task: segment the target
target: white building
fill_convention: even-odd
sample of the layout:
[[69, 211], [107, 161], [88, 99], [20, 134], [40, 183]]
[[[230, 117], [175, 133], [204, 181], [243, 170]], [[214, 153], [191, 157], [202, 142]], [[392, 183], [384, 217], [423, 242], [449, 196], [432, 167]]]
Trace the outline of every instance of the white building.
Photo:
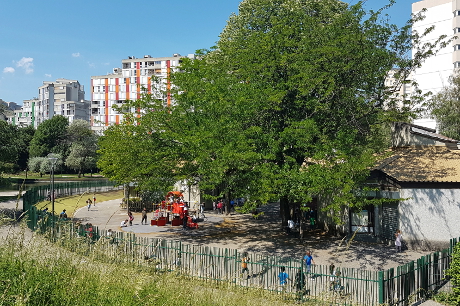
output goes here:
[[[171, 72], [176, 70], [180, 63], [180, 59], [184, 58], [178, 54], [175, 54], [171, 57], [152, 58], [150, 55], [146, 55], [142, 58], [136, 58], [132, 56], [122, 60], [122, 68], [114, 68], [112, 73], [101, 76], [91, 76], [91, 121], [92, 129], [101, 133], [108, 126], [115, 124], [119, 124], [123, 119], [122, 115], [113, 109], [114, 105], [120, 105], [127, 100], [135, 100], [140, 98], [143, 92], [155, 94], [159, 94], [158, 99], [162, 99], [166, 105], [171, 104], [171, 96], [167, 93], [171, 86], [169, 78]], [[152, 81], [152, 76], [156, 77], [158, 82]], [[193, 58], [193, 54], [187, 56]]]
[[[0, 104], [7, 108], [0, 112], [0, 120], [2, 120], [7, 121], [9, 116], [12, 116], [15, 110], [17, 110], [21, 108], [17, 103], [13, 102], [7, 102], [0, 99]], [[0, 108], [1, 111], [4, 108]]]
[[77, 80], [58, 79], [54, 82], [45, 81], [39, 88], [38, 97], [28, 100], [24, 100], [22, 108], [14, 111], [14, 116], [9, 117], [8, 120], [11, 124], [25, 126], [30, 125], [36, 128], [44, 121], [51, 118], [55, 115], [61, 115], [69, 119], [69, 123], [76, 119], [81, 119], [89, 121], [90, 101], [86, 101], [84, 97], [85, 94], [83, 86]]
[[[418, 83], [419, 87], [424, 93], [430, 91], [434, 94], [440, 91], [443, 87], [448, 86], [448, 78], [454, 73], [454, 69], [460, 67], [460, 0], [423, 0], [412, 4], [412, 13], [416, 14], [425, 8], [428, 9], [424, 14], [427, 18], [414, 24], [413, 30], [421, 34], [429, 27], [434, 26], [436, 28], [426, 37], [422, 43], [427, 42], [433, 42], [442, 35], [446, 35], [449, 39], [455, 35], [459, 35], [459, 39], [454, 40], [452, 45], [440, 50], [440, 52], [426, 60], [421, 67], [415, 71], [414, 78]], [[430, 119], [428, 114], [427, 114], [413, 123], [435, 129], [436, 125], [435, 119]]]

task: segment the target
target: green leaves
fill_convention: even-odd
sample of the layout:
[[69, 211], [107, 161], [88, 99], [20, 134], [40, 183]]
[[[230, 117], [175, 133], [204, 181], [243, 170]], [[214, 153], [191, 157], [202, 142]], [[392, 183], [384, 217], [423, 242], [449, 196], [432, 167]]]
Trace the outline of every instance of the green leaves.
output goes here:
[[432, 98], [429, 104], [432, 113], [439, 125], [440, 130], [442, 134], [455, 139], [460, 139], [460, 103], [459, 99], [460, 93], [460, 76], [454, 76], [456, 75], [450, 77], [449, 82], [449, 86], [446, 87]]
[[123, 109], [141, 109], [142, 116], [138, 118], [135, 112], [127, 113], [125, 123], [110, 128], [100, 143], [102, 157], [99, 164], [106, 175], [121, 182], [135, 181], [141, 186], [147, 188], [165, 187], [181, 179], [199, 182], [201, 190], [214, 190], [213, 197], [248, 198], [250, 206], [258, 205], [272, 199], [286, 199], [292, 203], [306, 203], [314, 197], [321, 199], [325, 210], [337, 218], [343, 208], [364, 205], [365, 201], [354, 192], [362, 187], [378, 155], [387, 145], [386, 124], [396, 119], [403, 120], [411, 115], [408, 107], [400, 109], [388, 100], [398, 88], [384, 86], [389, 69], [400, 68], [396, 78], [400, 84], [430, 51], [422, 48], [413, 61], [404, 57], [413, 48], [407, 26], [401, 30], [381, 19], [382, 11], [367, 13], [360, 3], [351, 6], [337, 0], [246, 0], [241, 3], [237, 14], [231, 16], [215, 48], [211, 50], [201, 50], [197, 59], [183, 59], [180, 71], [172, 75], [174, 105], [164, 109], [156, 94], [146, 95], [140, 100], [127, 103]]

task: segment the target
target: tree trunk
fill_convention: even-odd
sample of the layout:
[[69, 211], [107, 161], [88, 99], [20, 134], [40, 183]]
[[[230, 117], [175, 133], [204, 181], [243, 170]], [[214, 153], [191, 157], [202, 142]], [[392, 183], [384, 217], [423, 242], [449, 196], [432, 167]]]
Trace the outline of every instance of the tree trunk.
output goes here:
[[78, 176], [78, 178], [81, 178], [81, 169], [79, 169]]
[[288, 198], [283, 196], [283, 197], [280, 198], [280, 209], [281, 225], [284, 229], [287, 225], [287, 221], [289, 220], [290, 216], [290, 208]]
[[229, 215], [230, 213], [230, 193], [231, 192], [227, 191], [225, 193], [225, 199], [224, 203], [225, 205], [225, 209], [226, 215]]

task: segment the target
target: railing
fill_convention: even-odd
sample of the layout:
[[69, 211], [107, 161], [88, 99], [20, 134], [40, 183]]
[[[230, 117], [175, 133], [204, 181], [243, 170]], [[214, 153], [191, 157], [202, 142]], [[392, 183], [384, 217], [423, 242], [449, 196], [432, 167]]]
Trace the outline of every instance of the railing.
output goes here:
[[[122, 187], [114, 185], [116, 184], [107, 180], [99, 180], [97, 181], [84, 181], [72, 182], [54, 183], [54, 195], [57, 199], [57, 197], [69, 196], [77, 194], [82, 194], [86, 192], [101, 192], [113, 190], [118, 190]], [[45, 200], [51, 196], [51, 187], [48, 185], [43, 185], [34, 187], [27, 191], [23, 196], [23, 211], [26, 212], [30, 210], [32, 206], [40, 202]]]
[[[101, 259], [105, 259], [111, 262], [128, 263], [149, 266], [162, 270], [178, 272], [209, 281], [224, 281], [239, 286], [255, 287], [279, 292], [300, 301], [311, 300], [322, 300], [334, 305], [404, 305], [418, 301], [435, 292], [447, 282], [446, 271], [450, 266], [453, 247], [457, 244], [457, 239], [451, 239], [450, 248], [440, 252], [436, 252], [397, 268], [380, 271], [369, 271], [351, 268], [336, 267], [337, 274], [332, 275], [329, 265], [313, 265], [310, 273], [306, 273], [304, 264], [301, 260], [274, 256], [266, 256], [255, 253], [248, 253], [247, 271], [242, 271], [242, 258], [246, 256], [234, 249], [221, 248], [187, 244], [177, 241], [155, 238], [144, 238], [122, 232], [115, 232], [110, 235], [94, 226], [78, 224], [71, 221], [63, 221], [48, 213], [44, 214], [34, 206], [30, 206], [34, 199], [42, 199], [49, 189], [39, 187], [28, 192], [38, 193], [27, 200], [29, 221], [30, 228], [42, 233], [77, 252], [94, 253]], [[289, 277], [287, 285], [281, 285], [278, 277], [282, 266]], [[74, 186], [60, 189], [73, 194], [79, 189]], [[79, 192], [86, 191], [90, 186], [81, 186]]]

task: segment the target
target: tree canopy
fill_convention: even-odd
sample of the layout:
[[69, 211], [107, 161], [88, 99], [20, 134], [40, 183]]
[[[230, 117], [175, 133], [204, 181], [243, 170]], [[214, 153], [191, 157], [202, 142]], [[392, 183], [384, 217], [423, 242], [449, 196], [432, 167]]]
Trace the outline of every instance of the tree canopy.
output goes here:
[[307, 203], [314, 197], [320, 197], [326, 211], [337, 217], [342, 207], [362, 206], [369, 201], [357, 191], [368, 176], [370, 168], [387, 143], [382, 127], [391, 121], [407, 119], [410, 114], [409, 100], [402, 101], [403, 107], [391, 99], [397, 88], [384, 86], [389, 69], [398, 68], [398, 84], [402, 84], [411, 71], [430, 55], [438, 42], [414, 51], [414, 59], [409, 59], [409, 52], [419, 40], [418, 34], [409, 35], [412, 21], [400, 29], [380, 18], [381, 12], [365, 12], [361, 2], [351, 6], [335, 0], [247, 0], [240, 4], [238, 13], [231, 16], [215, 48], [198, 52], [198, 59], [182, 59], [181, 71], [172, 75], [174, 105], [164, 108], [162, 102], [147, 95], [122, 107], [126, 112], [126, 120], [120, 125], [109, 128], [100, 144], [101, 160], [99, 164], [105, 175], [121, 182], [136, 181], [141, 187], [163, 186], [184, 178], [197, 182], [202, 190], [219, 190], [217, 195], [227, 198], [248, 197], [248, 209], [272, 199], [280, 199], [283, 213], [286, 217], [291, 203]]
[[70, 147], [69, 154], [65, 161], [65, 165], [71, 169], [78, 171], [79, 177], [87, 170], [95, 168], [97, 158], [96, 154], [97, 146], [97, 137], [91, 129], [89, 122], [80, 119], [76, 119], [68, 126], [68, 138], [71, 144]]
[[430, 104], [431, 114], [435, 117], [441, 133], [449, 137], [459, 140], [460, 138], [460, 99], [459, 101], [460, 93], [460, 75], [454, 75], [449, 78], [449, 85], [444, 88], [438, 93], [432, 97]]
[[68, 119], [61, 115], [57, 115], [52, 118], [44, 121], [38, 126], [31, 142], [29, 151], [31, 157], [41, 157], [46, 156], [50, 153], [55, 153], [59, 154], [65, 158], [68, 154], [67, 129], [69, 124]]

